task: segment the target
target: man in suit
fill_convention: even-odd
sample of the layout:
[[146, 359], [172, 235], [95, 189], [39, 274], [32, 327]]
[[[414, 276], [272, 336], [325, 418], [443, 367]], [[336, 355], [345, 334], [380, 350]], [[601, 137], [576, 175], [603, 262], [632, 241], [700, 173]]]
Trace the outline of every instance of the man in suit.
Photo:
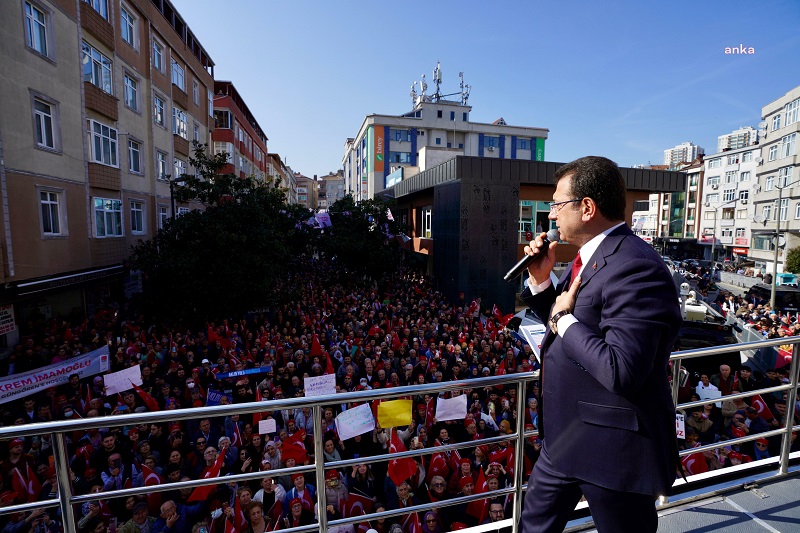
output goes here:
[[556, 187], [549, 217], [556, 222], [562, 240], [579, 247], [579, 255], [565, 272], [555, 287], [550, 281], [557, 241], [544, 250], [541, 234], [524, 250], [528, 254], [544, 253], [528, 267], [529, 279], [521, 298], [549, 327], [542, 345], [542, 399], [540, 403], [540, 429], [544, 440], [541, 454], [530, 477], [522, 517], [523, 533], [562, 531], [581, 495], [585, 496], [597, 528], [601, 532], [653, 532], [657, 530], [656, 497], [670, 493], [678, 462], [675, 428], [675, 411], [668, 382], [667, 364], [681, 321], [677, 289], [664, 262], [649, 244], [633, 234], [625, 222], [626, 188], [617, 164], [603, 157], [584, 157], [562, 167], [555, 174]]

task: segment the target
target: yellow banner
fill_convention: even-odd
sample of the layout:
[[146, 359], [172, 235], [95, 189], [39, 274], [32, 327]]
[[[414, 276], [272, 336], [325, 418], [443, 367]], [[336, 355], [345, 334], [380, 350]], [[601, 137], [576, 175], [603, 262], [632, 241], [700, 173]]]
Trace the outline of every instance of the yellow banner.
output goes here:
[[383, 428], [387, 428], [408, 425], [412, 422], [412, 410], [413, 404], [412, 400], [394, 400], [381, 402], [378, 406], [377, 414], [378, 424]]

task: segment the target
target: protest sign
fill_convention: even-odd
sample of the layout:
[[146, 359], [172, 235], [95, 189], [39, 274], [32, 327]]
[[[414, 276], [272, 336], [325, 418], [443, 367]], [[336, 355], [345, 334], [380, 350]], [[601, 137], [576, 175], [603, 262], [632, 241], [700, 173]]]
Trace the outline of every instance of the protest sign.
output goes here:
[[117, 372], [111, 373], [104, 376], [105, 394], [108, 396], [128, 390], [133, 388], [133, 384], [141, 386], [143, 382], [142, 380], [140, 367], [137, 365]]
[[264, 419], [259, 421], [258, 428], [258, 433], [261, 434], [276, 433], [277, 431], [276, 421], [272, 418], [267, 418], [269, 419]]
[[410, 424], [412, 419], [412, 400], [394, 400], [390, 401], [384, 401], [379, 404], [377, 414], [378, 422], [382, 428], [388, 428]]
[[344, 440], [372, 431], [375, 427], [375, 421], [369, 403], [345, 410], [336, 417], [336, 426], [340, 440]]
[[48, 388], [67, 383], [70, 375], [77, 374], [82, 378], [88, 377], [107, 371], [110, 367], [108, 346], [103, 346], [97, 350], [57, 363], [25, 373], [16, 374], [0, 379], [0, 403], [27, 396]]
[[212, 389], [208, 389], [206, 405], [210, 406], [215, 405], [221, 405], [221, 397], [228, 397], [228, 404], [233, 404], [233, 399], [232, 394], [227, 394], [223, 392]]
[[436, 411], [435, 417], [437, 421], [456, 420], [464, 420], [467, 414], [467, 396], [463, 394], [454, 398], [437, 398]]
[[263, 366], [260, 367], [243, 370], [238, 371], [226, 372], [216, 374], [216, 378], [219, 380], [228, 378], [232, 378], [247, 375], [271, 372], [271, 366]]
[[336, 394], [336, 378], [335, 374], [327, 374], [327, 375], [308, 377], [304, 378], [304, 397], [318, 396], [332, 394]]

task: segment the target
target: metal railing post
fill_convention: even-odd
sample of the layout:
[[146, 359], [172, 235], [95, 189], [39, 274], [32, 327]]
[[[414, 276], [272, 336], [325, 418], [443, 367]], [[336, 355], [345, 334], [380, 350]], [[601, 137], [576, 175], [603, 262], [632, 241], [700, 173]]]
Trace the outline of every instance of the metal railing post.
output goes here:
[[672, 381], [671, 385], [672, 391], [673, 401], [676, 407], [678, 404], [678, 397], [680, 385], [679, 381], [680, 377], [680, 371], [682, 359], [673, 359], [672, 377]]
[[525, 472], [524, 462], [525, 426], [525, 407], [526, 381], [522, 380], [516, 384], [517, 388], [517, 435], [514, 472], [515, 496], [513, 503], [513, 510], [512, 515], [513, 519], [512, 529], [512, 533], [517, 533], [521, 517], [522, 501], [522, 484]]
[[54, 433], [52, 437], [54, 445], [54, 453], [58, 487], [59, 504], [62, 517], [63, 530], [69, 532], [77, 531], [76, 523], [71, 501], [73, 495], [70, 474], [69, 459], [66, 446], [65, 437], [64, 433]]
[[324, 435], [322, 435], [322, 406], [316, 405], [312, 407], [312, 412], [314, 432], [315, 477], [317, 493], [318, 525], [320, 533], [325, 533], [327, 530], [327, 500], [325, 490], [324, 447]]
[[792, 429], [794, 424], [795, 406], [797, 397], [798, 379], [798, 372], [800, 353], [800, 344], [793, 344], [792, 360], [790, 366], [790, 380], [791, 388], [787, 391], [786, 410], [785, 433], [782, 440], [779, 475], [784, 475], [788, 473], [789, 457], [792, 441]]

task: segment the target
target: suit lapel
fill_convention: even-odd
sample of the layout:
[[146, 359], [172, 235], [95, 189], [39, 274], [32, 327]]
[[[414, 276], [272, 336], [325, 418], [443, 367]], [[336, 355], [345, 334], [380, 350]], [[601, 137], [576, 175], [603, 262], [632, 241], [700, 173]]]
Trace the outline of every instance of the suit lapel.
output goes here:
[[623, 225], [611, 232], [600, 244], [600, 245], [588, 261], [585, 261], [581, 277], [583, 286], [590, 282], [594, 275], [602, 269], [607, 263], [606, 258], [615, 253], [624, 239], [632, 233], [627, 225]]

